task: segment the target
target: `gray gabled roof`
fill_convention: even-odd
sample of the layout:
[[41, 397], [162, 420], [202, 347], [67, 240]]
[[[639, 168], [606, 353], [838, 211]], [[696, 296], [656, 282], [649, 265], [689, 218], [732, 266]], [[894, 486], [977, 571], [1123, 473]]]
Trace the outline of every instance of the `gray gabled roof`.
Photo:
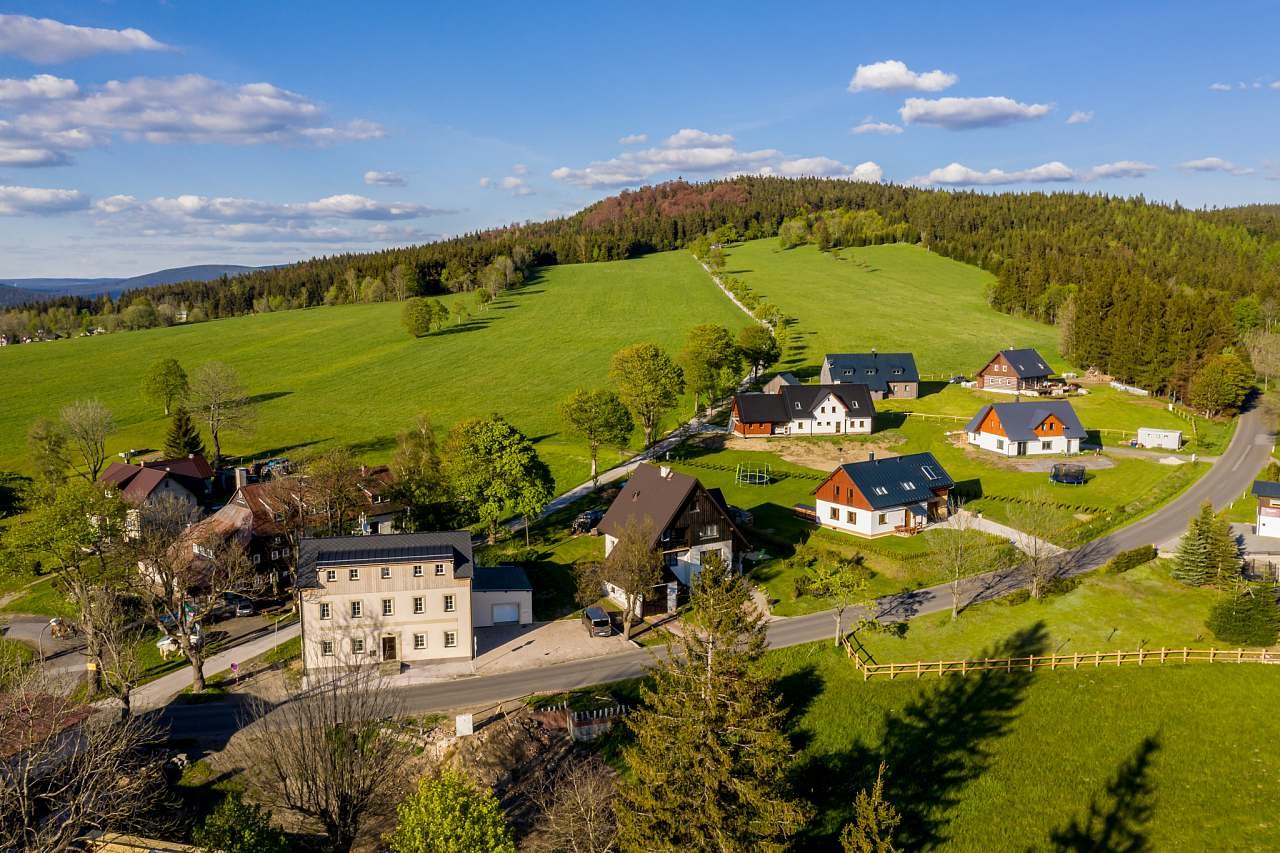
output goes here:
[[424, 561], [450, 559], [454, 565], [454, 577], [469, 578], [473, 573], [473, 557], [470, 533], [466, 531], [435, 532], [342, 536], [303, 539], [299, 547], [299, 561], [297, 575], [299, 588], [319, 588], [317, 573], [319, 569], [334, 566], [355, 566], [419, 560]]
[[988, 411], [994, 409], [1007, 438], [1014, 441], [1032, 441], [1042, 439], [1034, 430], [1051, 414], [1057, 417], [1064, 425], [1063, 435], [1067, 438], [1085, 439], [1086, 432], [1070, 403], [1064, 400], [1039, 400], [1027, 402], [989, 404], [983, 407], [965, 427], [965, 432], [976, 433]]
[[923, 452], [841, 465], [838, 470], [843, 470], [875, 510], [886, 509], [924, 501], [933, 497], [936, 489], [954, 487], [955, 482], [931, 453]]
[[514, 565], [501, 565], [492, 567], [476, 568], [473, 578], [472, 587], [473, 591], [517, 591], [531, 590], [532, 586], [524, 569]]
[[739, 394], [734, 397], [739, 409], [738, 420], [745, 423], [784, 423], [793, 419], [813, 416], [817, 407], [830, 395], [836, 396], [853, 416], [870, 418], [875, 416], [875, 407], [866, 384], [804, 385], [783, 385], [776, 394], [757, 392]]
[[919, 382], [919, 373], [912, 353], [888, 353], [870, 352], [862, 353], [828, 354], [824, 359], [829, 378], [834, 382], [866, 384], [875, 392], [887, 392], [889, 382]]
[[1268, 481], [1259, 480], [1254, 482], [1252, 490], [1252, 494], [1259, 497], [1280, 498], [1280, 483]]
[[1047, 362], [1035, 349], [1027, 348], [1020, 349], [1007, 349], [1000, 352], [1005, 358], [1018, 378], [1040, 378], [1052, 375], [1052, 369], [1048, 366]]

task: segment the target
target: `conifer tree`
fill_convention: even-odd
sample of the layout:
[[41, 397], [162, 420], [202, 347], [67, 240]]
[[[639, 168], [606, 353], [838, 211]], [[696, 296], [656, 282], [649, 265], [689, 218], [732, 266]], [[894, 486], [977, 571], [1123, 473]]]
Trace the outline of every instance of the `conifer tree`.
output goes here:
[[695, 581], [686, 633], [672, 652], [653, 672], [653, 686], [642, 687], [643, 706], [627, 719], [636, 741], [623, 754], [631, 773], [624, 778], [619, 791], [618, 836], [622, 850], [713, 850], [717, 851], [778, 850], [802, 826], [806, 814], [790, 792], [786, 778], [791, 748], [782, 730], [784, 717], [768, 681], [755, 667], [766, 646], [764, 619], [749, 608], [749, 587], [718, 558], [709, 557]]
[[841, 830], [840, 841], [844, 853], [895, 853], [896, 849], [892, 842], [892, 833], [902, 819], [893, 804], [884, 798], [883, 779], [885, 764], [881, 761], [875, 783], [870, 793], [864, 789], [859, 792], [855, 800], [854, 819]]
[[205, 455], [205, 448], [198, 430], [185, 407], [177, 406], [174, 411], [166, 438], [164, 448], [165, 453], [168, 458], [180, 458], [192, 455]]
[[1211, 540], [1211, 534], [1215, 519], [1211, 505], [1206, 502], [1197, 516], [1192, 519], [1180, 542], [1171, 574], [1174, 579], [1188, 585], [1201, 586], [1205, 584], [1216, 575], [1216, 564], [1218, 557], [1214, 552]]
[[1212, 565], [1215, 582], [1223, 586], [1228, 585], [1239, 577], [1241, 565], [1240, 547], [1228, 519], [1221, 515], [1213, 515], [1208, 525], [1208, 539], [1212, 557]]

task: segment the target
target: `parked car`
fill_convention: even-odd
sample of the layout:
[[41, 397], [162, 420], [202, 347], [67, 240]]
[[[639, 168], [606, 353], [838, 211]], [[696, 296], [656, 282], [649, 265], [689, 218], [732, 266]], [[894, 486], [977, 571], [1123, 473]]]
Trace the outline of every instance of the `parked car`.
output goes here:
[[957, 375], [952, 376], [949, 380], [950, 384], [962, 384], [968, 381], [966, 377], [962, 375]]
[[596, 637], [608, 637], [612, 635], [613, 631], [612, 621], [609, 613], [599, 606], [592, 606], [584, 609], [583, 621], [588, 631], [589, 636]]
[[[172, 629], [179, 623], [176, 614], [170, 613], [162, 613], [158, 619], [164, 627]], [[182, 608], [187, 618], [185, 621], [189, 623], [196, 613], [197, 609], [191, 602], [185, 602]]]
[[[157, 640], [156, 645], [161, 652], [167, 654], [181, 651], [181, 647], [177, 638], [169, 635], [167, 635]], [[203, 631], [199, 625], [194, 625], [189, 636], [189, 641], [193, 646], [198, 647], [203, 644]]]
[[235, 606], [235, 616], [240, 617], [251, 616], [256, 613], [256, 607], [254, 603], [247, 599], [241, 599]]
[[576, 516], [571, 525], [571, 532], [575, 534], [587, 533], [596, 527], [603, 518], [604, 514], [604, 510], [595, 509], [585, 511]]
[[730, 516], [736, 525], [740, 527], [752, 526], [754, 518], [751, 512], [737, 507], [730, 507], [729, 512]]

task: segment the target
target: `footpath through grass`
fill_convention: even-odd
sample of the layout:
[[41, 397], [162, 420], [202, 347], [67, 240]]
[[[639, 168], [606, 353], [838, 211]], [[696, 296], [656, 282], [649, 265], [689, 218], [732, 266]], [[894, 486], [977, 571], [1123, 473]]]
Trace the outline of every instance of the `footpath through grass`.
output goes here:
[[[563, 433], [556, 404], [575, 388], [607, 387], [608, 360], [619, 347], [650, 340], [675, 352], [693, 324], [722, 323], [735, 330], [751, 322], [721, 293], [687, 252], [669, 252], [626, 261], [558, 266], [539, 272], [525, 287], [502, 298], [467, 323], [421, 339], [411, 339], [400, 324], [400, 303], [334, 307], [254, 315], [191, 325], [0, 349], [0, 386], [6, 389], [0, 410], [0, 469], [24, 470], [26, 428], [38, 417], [56, 417], [61, 406], [79, 398], [98, 397], [113, 411], [120, 428], [107, 445], [108, 452], [161, 445], [169, 422], [137, 390], [145, 370], [157, 358], [175, 356], [190, 373], [203, 362], [220, 359], [238, 369], [259, 406], [253, 433], [228, 437], [223, 451], [233, 454], [278, 455], [335, 444], [347, 444], [366, 459], [388, 459], [397, 432], [406, 429], [418, 412], [427, 412], [442, 433], [458, 420], [500, 413], [537, 441], [538, 450], [563, 489], [580, 483], [590, 471], [586, 447]], [[687, 398], [663, 425], [665, 430], [688, 416], [691, 404]], [[446, 305], [457, 299], [474, 309], [470, 294], [442, 297]], [[603, 450], [601, 463], [609, 464], [617, 457]]]

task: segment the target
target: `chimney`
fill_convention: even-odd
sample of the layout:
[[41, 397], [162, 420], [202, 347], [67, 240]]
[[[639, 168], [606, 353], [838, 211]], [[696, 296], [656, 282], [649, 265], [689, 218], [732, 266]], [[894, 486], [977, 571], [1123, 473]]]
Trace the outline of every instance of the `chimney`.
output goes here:
[[874, 461], [875, 459], [875, 452], [873, 451], [869, 451], [868, 454], [868, 461]]
[[871, 347], [871, 354], [873, 358], [873, 359], [877, 357], [877, 351], [875, 347]]
[[667, 479], [671, 476], [672, 471], [670, 467], [664, 465], [659, 468], [660, 477], [663, 479]]
[[249, 469], [245, 467], [235, 467], [235, 485], [237, 490], [248, 484]]

